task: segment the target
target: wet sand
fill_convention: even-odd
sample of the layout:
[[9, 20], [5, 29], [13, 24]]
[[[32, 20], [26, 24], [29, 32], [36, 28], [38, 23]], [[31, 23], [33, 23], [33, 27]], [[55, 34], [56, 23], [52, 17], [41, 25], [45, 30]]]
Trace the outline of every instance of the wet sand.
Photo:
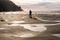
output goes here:
[[[34, 18], [29, 18], [28, 14], [19, 14], [21, 15], [17, 14], [3, 14], [5, 15], [1, 14], [0, 13], [0, 17], [3, 17], [1, 18], [8, 21], [0, 21], [0, 40], [60, 40], [60, 37], [58, 37], [54, 35], [51, 34], [59, 34], [60, 33], [59, 29], [60, 31], [60, 23], [58, 22], [45, 21], [39, 20], [37, 18], [36, 19], [34, 14], [33, 17]], [[40, 16], [36, 16], [39, 18], [41, 17], [42, 18], [40, 13]], [[44, 16], [43, 20], [45, 18]], [[49, 18], [48, 20], [50, 20]], [[54, 17], [53, 16], [53, 18], [54, 18]], [[53, 21], [53, 20], [52, 19], [52, 21]]]

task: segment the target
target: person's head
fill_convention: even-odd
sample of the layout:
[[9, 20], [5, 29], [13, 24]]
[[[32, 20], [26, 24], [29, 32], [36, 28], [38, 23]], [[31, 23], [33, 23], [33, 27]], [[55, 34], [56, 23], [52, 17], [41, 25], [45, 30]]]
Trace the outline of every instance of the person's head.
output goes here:
[[30, 11], [31, 11], [31, 10], [30, 9]]

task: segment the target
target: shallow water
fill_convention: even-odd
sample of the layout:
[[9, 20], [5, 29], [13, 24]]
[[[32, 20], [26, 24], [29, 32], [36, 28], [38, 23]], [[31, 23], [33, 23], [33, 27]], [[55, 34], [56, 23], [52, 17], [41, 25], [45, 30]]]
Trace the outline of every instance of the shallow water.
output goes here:
[[[21, 23], [26, 23], [26, 21], [11, 21], [11, 22], [8, 22], [5, 24], [0, 25], [0, 31], [3, 30], [4, 32], [3, 33], [2, 36], [9, 38], [8, 37], [17, 37], [17, 38], [29, 38], [29, 37], [35, 37], [36, 35], [38, 35], [38, 34], [34, 34], [34, 31], [35, 33], [39, 32], [39, 34], [47, 30], [47, 27], [46, 26], [54, 26], [54, 25], [60, 25], [60, 23], [56, 23], [56, 24], [41, 24], [41, 23], [40, 24], [21, 24]], [[23, 27], [25, 29], [32, 31], [32, 32], [22, 32], [22, 33], [19, 33], [20, 29], [17, 29]], [[22, 12], [7, 12], [6, 14], [10, 14], [10, 13], [13, 15], [13, 14], [28, 14], [28, 12], [25, 13], [25, 12], [22, 13]], [[16, 34], [13, 34], [12, 33], [10, 34], [10, 33], [8, 33], [5, 31], [4, 30], [7, 30], [8, 31], [9, 30], [9, 32], [10, 32], [10, 30], [12, 29], [12, 31], [17, 32]], [[51, 36], [55, 36], [60, 38], [60, 34], [51, 34]], [[42, 14], [42, 12], [36, 12], [35, 13], [33, 12], [33, 14]], [[59, 14], [59, 13], [50, 13], [50, 14]], [[26, 18], [26, 16], [22, 17], [22, 19]], [[48, 13], [43, 13], [43, 14], [48, 14]], [[19, 30], [18, 32], [15, 29]], [[4, 32], [6, 32], [6, 34]], [[11, 24], [8, 24], [11, 23]], [[54, 27], [53, 28], [51, 27], [53, 29]], [[57, 26], [56, 29], [57, 29]], [[17, 27], [19, 27], [17, 28]], [[1, 13], [2, 14], [2, 13]], [[40, 19], [39, 19], [40, 20]], [[20, 24], [19, 23], [20, 23]], [[9, 28], [10, 28], [10, 29]], [[8, 30], [7, 30], [8, 29]], [[51, 29], [50, 29], [51, 30]], [[22, 31], [22, 30], [21, 30]], [[33, 33], [32, 32], [33, 32]]]
[[[0, 12], [0, 14], [29, 14], [29, 11], [18, 11], [16, 12]], [[32, 11], [32, 14], [60, 14], [60, 13], [54, 13], [56, 12], [52, 13], [54, 12], [49, 12], [37, 11]]]
[[41, 32], [47, 30], [46, 26], [49, 26], [60, 25], [60, 23], [52, 24], [22, 24], [12, 23], [10, 24], [2, 24], [1, 26], [13, 27], [18, 27], [16, 26], [22, 27], [28, 30], [34, 31], [38, 32], [36, 31]]
[[7, 28], [5, 28], [0, 28], [0, 30], [3, 30]]
[[52, 36], [56, 36], [56, 37], [60, 38], [60, 34], [51, 34]]

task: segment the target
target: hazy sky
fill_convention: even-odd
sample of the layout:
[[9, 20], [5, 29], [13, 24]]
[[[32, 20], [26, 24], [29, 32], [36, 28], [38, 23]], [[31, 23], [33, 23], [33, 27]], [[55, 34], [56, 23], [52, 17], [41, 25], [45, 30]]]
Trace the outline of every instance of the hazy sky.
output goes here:
[[60, 2], [60, 0], [11, 0], [14, 2], [19, 5], [25, 5], [34, 4], [42, 2]]
[[[60, 4], [60, 0], [10, 0], [13, 1], [16, 5], [20, 5], [24, 10], [32, 10], [37, 11], [35, 10], [43, 11], [50, 10], [52, 8], [40, 7], [42, 8], [36, 7], [37, 8], [31, 7], [24, 7], [27, 6], [34, 4], [37, 4], [43, 2], [59, 2]], [[22, 6], [23, 5], [25, 6]], [[54, 8], [54, 10], [55, 10], [55, 9]]]

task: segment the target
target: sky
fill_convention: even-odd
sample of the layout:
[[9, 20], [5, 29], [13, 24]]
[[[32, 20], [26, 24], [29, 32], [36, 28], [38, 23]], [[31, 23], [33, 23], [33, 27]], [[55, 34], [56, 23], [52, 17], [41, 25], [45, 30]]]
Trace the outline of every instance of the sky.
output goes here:
[[12, 1], [18, 5], [27, 5], [36, 4], [42, 2], [60, 2], [60, 0], [10, 0]]
[[[41, 8], [37, 7], [35, 9], [34, 7], [27, 7], [28, 6], [30, 5], [38, 4], [42, 2], [52, 2], [55, 3], [57, 2], [60, 3], [60, 0], [10, 0], [13, 2], [17, 5], [21, 6], [24, 10], [30, 10], [30, 9], [35, 11], [35, 10], [43, 11], [44, 10], [45, 11], [45, 10], [48, 10], [52, 8], [41, 7]], [[23, 7], [22, 5], [24, 5]], [[26, 6], [26, 7], [25, 7]], [[54, 9], [55, 10], [55, 9]]]

